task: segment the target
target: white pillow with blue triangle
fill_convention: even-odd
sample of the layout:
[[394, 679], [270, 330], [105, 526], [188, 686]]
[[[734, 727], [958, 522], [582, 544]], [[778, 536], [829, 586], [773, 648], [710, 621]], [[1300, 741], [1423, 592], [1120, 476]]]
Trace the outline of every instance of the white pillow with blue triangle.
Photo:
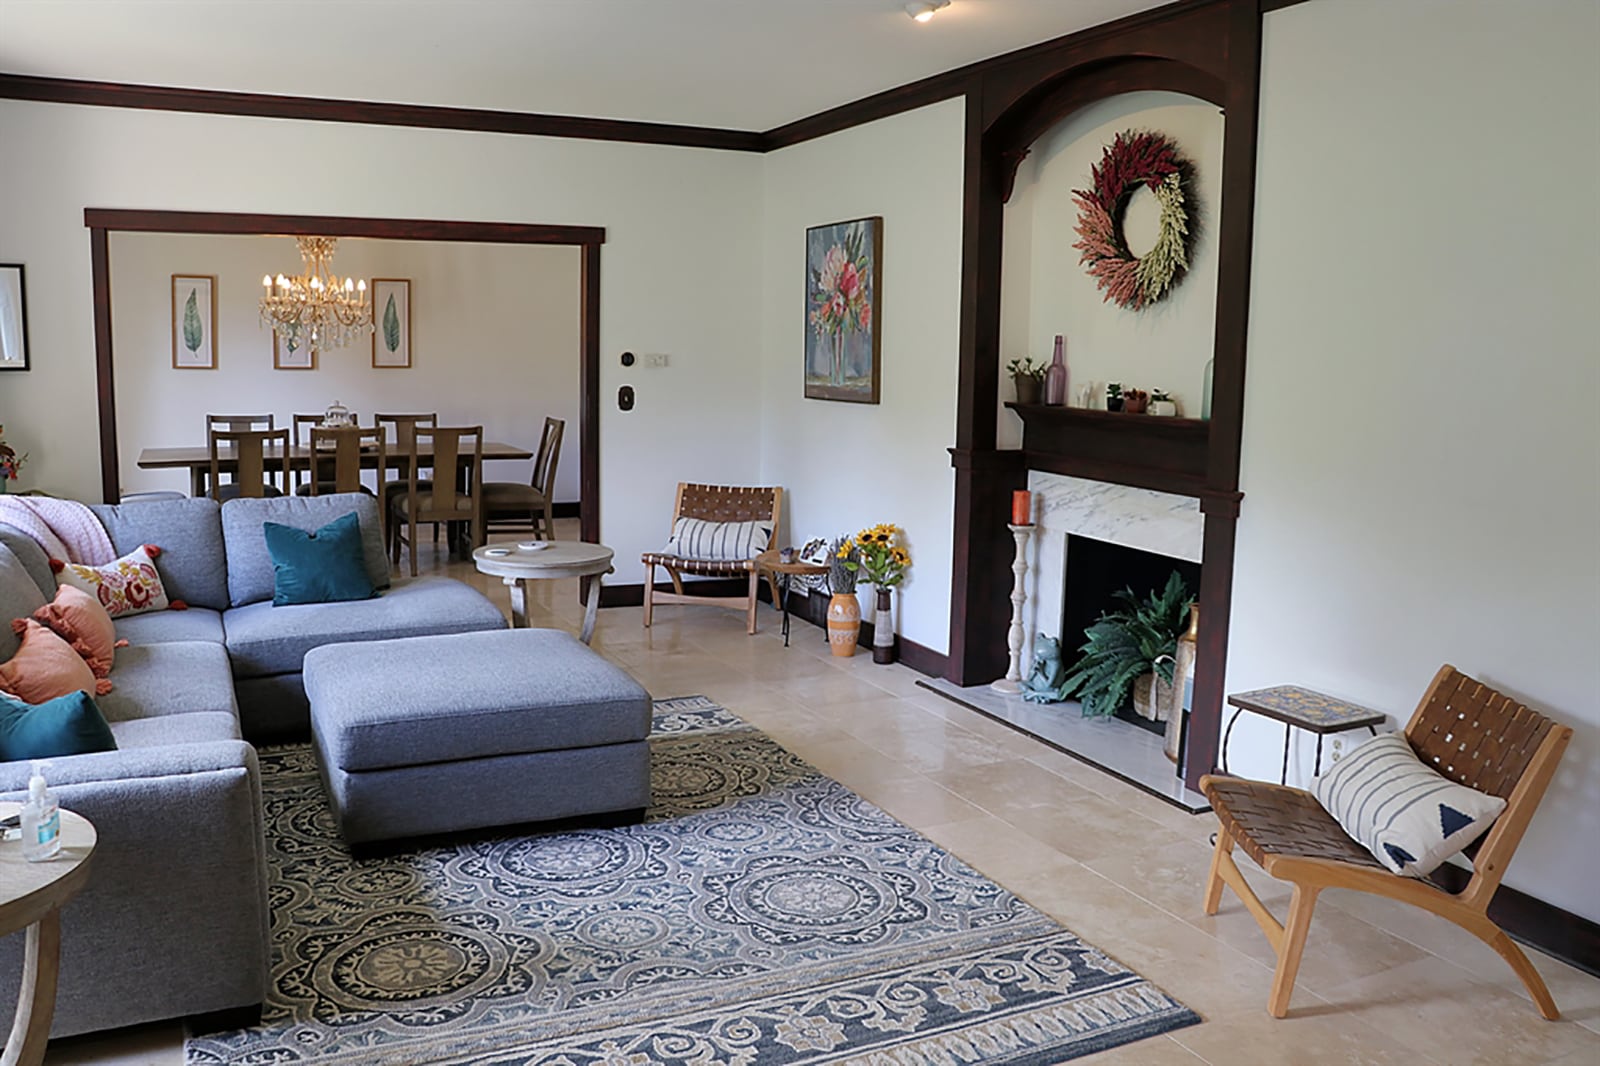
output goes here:
[[1396, 873], [1422, 878], [1481, 836], [1505, 808], [1505, 799], [1450, 781], [1422, 762], [1402, 734], [1392, 733], [1370, 739], [1345, 756], [1328, 773], [1313, 780], [1312, 793], [1348, 834], [1368, 849], [1381, 864]]

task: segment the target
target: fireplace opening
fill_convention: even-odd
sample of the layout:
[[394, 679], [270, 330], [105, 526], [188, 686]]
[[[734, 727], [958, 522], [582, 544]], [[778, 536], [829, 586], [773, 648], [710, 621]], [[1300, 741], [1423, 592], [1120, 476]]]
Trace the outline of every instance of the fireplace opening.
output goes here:
[[[1118, 606], [1115, 593], [1128, 588], [1141, 601], [1164, 589], [1172, 572], [1179, 573], [1191, 599], [1198, 597], [1202, 567], [1197, 563], [1070, 533], [1067, 537], [1064, 597], [1060, 632], [1064, 660], [1069, 669], [1076, 662], [1088, 628], [1105, 612]], [[1156, 733], [1165, 733], [1165, 722], [1144, 718], [1135, 711], [1130, 698], [1115, 716]]]

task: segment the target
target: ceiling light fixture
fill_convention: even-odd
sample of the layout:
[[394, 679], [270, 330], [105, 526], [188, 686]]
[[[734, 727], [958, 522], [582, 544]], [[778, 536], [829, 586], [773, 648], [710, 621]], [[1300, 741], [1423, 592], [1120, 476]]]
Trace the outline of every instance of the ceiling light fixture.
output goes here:
[[913, 20], [919, 23], [926, 23], [932, 19], [935, 12], [949, 5], [950, 0], [913, 0], [905, 4], [905, 11]]
[[343, 346], [355, 338], [373, 333], [372, 310], [367, 301], [367, 283], [331, 274], [329, 269], [337, 238], [303, 236], [296, 238], [305, 268], [300, 277], [264, 276], [260, 312], [262, 323], [270, 324], [292, 352], [303, 345], [314, 351]]

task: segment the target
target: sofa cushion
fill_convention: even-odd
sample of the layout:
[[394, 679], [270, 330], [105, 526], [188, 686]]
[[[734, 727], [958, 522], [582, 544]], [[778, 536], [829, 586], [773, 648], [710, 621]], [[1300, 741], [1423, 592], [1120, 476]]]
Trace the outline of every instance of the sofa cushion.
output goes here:
[[365, 569], [362, 540], [357, 515], [351, 511], [312, 532], [274, 522], [263, 523], [264, 538], [275, 570], [274, 606], [336, 602], [372, 598], [376, 591]]
[[324, 646], [306, 654], [304, 679], [319, 749], [332, 765], [348, 771], [366, 771], [510, 755], [619, 744], [645, 740], [651, 725], [651, 696], [636, 680], [567, 633], [555, 630], [519, 629]]
[[164, 747], [169, 745], [240, 739], [238, 722], [231, 713], [219, 711], [207, 712], [192, 712], [153, 718], [131, 719], [110, 723], [110, 731], [121, 749]]
[[198, 641], [223, 644], [224, 636], [221, 611], [204, 608], [191, 607], [185, 611], [170, 610], [123, 617], [115, 620], [117, 636], [134, 645], [191, 641]]
[[91, 510], [101, 519], [119, 556], [147, 543], [163, 549], [155, 564], [168, 595], [191, 606], [222, 610], [229, 605], [227, 575], [219, 505], [208, 498], [136, 502], [118, 505], [91, 505]]
[[275, 571], [264, 537], [264, 524], [269, 521], [311, 532], [354, 510], [358, 517], [367, 572], [375, 589], [390, 587], [389, 564], [379, 525], [379, 514], [375, 498], [362, 492], [313, 497], [243, 498], [227, 501], [222, 508], [222, 526], [227, 558], [227, 577], [231, 606], [238, 607], [273, 598], [275, 586]]
[[53, 595], [56, 584], [55, 576], [50, 566], [47, 553], [32, 537], [15, 527], [5, 523], [0, 523], [0, 544], [9, 549], [15, 555], [41, 592], [47, 599]]
[[73, 585], [99, 600], [113, 618], [153, 611], [167, 610], [170, 602], [154, 561], [162, 552], [157, 545], [142, 545], [112, 562], [97, 566], [88, 564], [63, 563], [57, 581]]
[[189, 642], [142, 645], [119, 650], [111, 680], [116, 684], [112, 692], [96, 700], [109, 723], [194, 712], [224, 712], [234, 717], [238, 716], [227, 654], [221, 644]]
[[81, 589], [69, 584], [63, 584], [57, 588], [54, 599], [34, 612], [33, 618], [61, 636], [84, 658], [97, 678], [107, 677], [113, 665], [117, 639], [115, 625], [105, 608], [97, 599]]
[[29, 617], [47, 602], [46, 596], [36, 584], [19, 558], [5, 544], [0, 544], [0, 664], [10, 660], [20, 648], [20, 636], [14, 633], [10, 624], [12, 620]]
[[44, 759], [114, 750], [118, 745], [93, 699], [86, 693], [78, 691], [34, 705], [0, 694], [0, 761]]
[[32, 618], [13, 620], [10, 626], [20, 637], [20, 647], [13, 657], [0, 665], [0, 690], [35, 704], [77, 691], [105, 695], [113, 685], [109, 680], [96, 678], [88, 663], [61, 637]]
[[449, 578], [431, 576], [398, 582], [378, 598], [334, 603], [275, 607], [269, 602], [259, 602], [225, 611], [223, 618], [227, 650], [236, 677], [244, 678], [299, 672], [306, 651], [324, 644], [506, 628], [505, 618], [492, 602], [469, 586]]

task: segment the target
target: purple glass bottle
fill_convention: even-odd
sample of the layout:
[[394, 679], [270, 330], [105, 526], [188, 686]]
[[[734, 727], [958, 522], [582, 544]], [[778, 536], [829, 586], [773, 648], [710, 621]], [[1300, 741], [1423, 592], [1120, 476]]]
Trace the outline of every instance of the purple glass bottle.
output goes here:
[[1068, 387], [1068, 369], [1064, 359], [1064, 339], [1062, 335], [1055, 335], [1053, 360], [1047, 371], [1045, 381], [1045, 404], [1052, 406], [1065, 406]]

